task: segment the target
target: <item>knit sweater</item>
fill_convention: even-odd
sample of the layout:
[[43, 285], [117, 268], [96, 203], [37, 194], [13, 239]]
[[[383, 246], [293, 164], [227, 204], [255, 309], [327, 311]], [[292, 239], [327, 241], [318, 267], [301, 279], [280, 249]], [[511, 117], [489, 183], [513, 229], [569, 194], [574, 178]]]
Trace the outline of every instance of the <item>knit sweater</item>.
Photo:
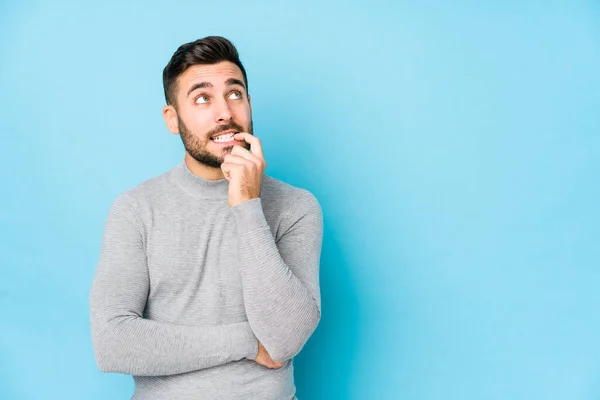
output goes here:
[[[323, 222], [321, 209], [315, 197], [309, 192], [264, 175], [259, 198], [246, 201], [234, 207], [228, 205], [228, 180], [206, 180], [193, 174], [184, 161], [169, 171], [121, 193], [112, 204], [106, 221], [100, 256], [90, 292], [91, 329], [97, 365], [101, 371], [133, 375], [135, 389], [132, 399], [143, 400], [166, 399], [268, 399], [287, 400], [295, 398], [293, 360], [315, 329], [320, 319], [319, 263], [322, 243]], [[259, 340], [275, 361], [287, 361], [280, 369], [269, 369], [255, 362]]]

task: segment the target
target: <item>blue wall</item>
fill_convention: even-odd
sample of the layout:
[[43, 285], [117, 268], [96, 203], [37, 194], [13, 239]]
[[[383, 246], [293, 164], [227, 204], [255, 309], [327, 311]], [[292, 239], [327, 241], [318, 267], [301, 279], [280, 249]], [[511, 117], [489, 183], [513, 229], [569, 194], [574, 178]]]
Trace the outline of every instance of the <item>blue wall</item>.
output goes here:
[[592, 1], [460, 2], [316, 2], [173, 2], [43, 2], [14, 0], [0, 4], [0, 131], [2, 140], [0, 218], [0, 399], [127, 399], [132, 393], [131, 377], [96, 371], [89, 333], [88, 291], [97, 261], [106, 211], [118, 193], [174, 166], [183, 155], [179, 138], [168, 133], [162, 120], [161, 71], [178, 45], [213, 33], [228, 36], [238, 47], [249, 74], [256, 133], [263, 141], [270, 175], [309, 189], [321, 200], [326, 224], [322, 262], [323, 322], [296, 361], [296, 378], [300, 399], [474, 399], [600, 399], [600, 184], [600, 3]]

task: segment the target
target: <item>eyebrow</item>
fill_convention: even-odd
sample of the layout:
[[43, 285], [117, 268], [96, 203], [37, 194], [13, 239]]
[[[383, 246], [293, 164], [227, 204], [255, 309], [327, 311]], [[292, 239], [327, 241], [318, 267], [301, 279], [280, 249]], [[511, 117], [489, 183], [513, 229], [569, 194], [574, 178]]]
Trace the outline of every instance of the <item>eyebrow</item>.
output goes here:
[[[208, 88], [212, 88], [214, 86], [209, 82], [204, 81], [204, 82], [197, 83], [192, 86], [189, 90], [187, 94], [188, 96], [194, 91], [198, 89]], [[228, 86], [238, 85], [244, 87], [242, 88], [246, 89], [245, 84], [240, 80], [236, 78], [230, 78], [224, 83]]]
[[236, 78], [230, 78], [225, 82], [227, 86], [237, 85], [242, 86], [245, 90], [246, 88], [246, 87], [244, 83], [240, 80]]

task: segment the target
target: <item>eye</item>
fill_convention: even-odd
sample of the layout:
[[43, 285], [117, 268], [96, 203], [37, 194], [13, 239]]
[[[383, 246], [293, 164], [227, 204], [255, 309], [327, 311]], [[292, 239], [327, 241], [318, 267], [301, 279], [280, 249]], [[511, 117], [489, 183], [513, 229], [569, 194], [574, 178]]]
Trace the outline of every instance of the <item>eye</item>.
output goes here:
[[200, 96], [196, 98], [195, 103], [200, 104], [204, 104], [208, 102], [208, 96], [204, 95], [200, 95]]
[[230, 99], [238, 100], [243, 98], [241, 97], [243, 97], [241, 92], [237, 90], [234, 91], [233, 90], [229, 96]]

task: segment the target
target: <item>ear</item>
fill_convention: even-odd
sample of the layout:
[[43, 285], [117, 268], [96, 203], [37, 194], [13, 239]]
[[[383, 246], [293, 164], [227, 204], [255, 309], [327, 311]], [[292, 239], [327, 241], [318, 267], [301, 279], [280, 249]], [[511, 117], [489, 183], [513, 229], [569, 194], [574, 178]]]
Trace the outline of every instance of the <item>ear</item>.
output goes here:
[[169, 131], [173, 134], [180, 134], [178, 123], [177, 112], [174, 106], [170, 105], [163, 106], [163, 116], [166, 125]]

